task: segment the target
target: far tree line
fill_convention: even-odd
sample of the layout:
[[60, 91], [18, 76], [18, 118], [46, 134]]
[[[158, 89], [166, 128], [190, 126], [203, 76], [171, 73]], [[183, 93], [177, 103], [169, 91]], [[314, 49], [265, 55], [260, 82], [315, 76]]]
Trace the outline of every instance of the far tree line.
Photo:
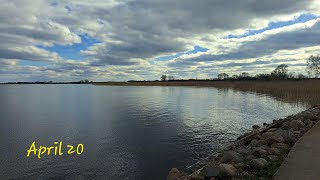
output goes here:
[[[299, 74], [289, 73], [288, 68], [289, 66], [286, 64], [281, 64], [276, 67], [270, 74], [257, 74], [254, 76], [250, 76], [250, 74], [246, 72], [243, 72], [238, 75], [234, 75], [230, 76], [229, 74], [225, 73], [221, 73], [217, 75], [217, 79], [219, 80], [234, 79], [262, 79], [266, 80], [279, 79], [296, 79], [315, 78], [319, 78], [320, 74], [320, 57], [319, 55], [315, 56], [311, 55], [307, 60], [307, 66], [306, 68], [307, 76], [303, 74]], [[174, 76], [161, 75], [161, 81], [168, 81], [175, 80]]]

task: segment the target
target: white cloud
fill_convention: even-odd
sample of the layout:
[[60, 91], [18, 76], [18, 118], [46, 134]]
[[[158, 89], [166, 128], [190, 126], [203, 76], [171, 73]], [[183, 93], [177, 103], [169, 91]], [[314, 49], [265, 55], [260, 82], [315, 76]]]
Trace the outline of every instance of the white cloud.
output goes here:
[[[205, 78], [212, 71], [221, 71], [221, 64], [233, 61], [233, 63], [254, 62], [258, 59], [275, 63], [267, 57], [280, 57], [281, 51], [290, 51], [291, 55], [287, 56], [282, 53], [282, 57], [290, 58], [293, 53], [301, 49], [318, 46], [319, 28], [318, 20], [268, 31], [261, 34], [240, 39], [224, 39], [227, 34], [242, 34], [251, 29], [260, 29], [267, 26], [270, 22], [291, 20], [297, 16], [306, 13], [320, 14], [319, 2], [315, 0], [306, 1], [286, 0], [271, 0], [267, 1], [249, 0], [205, 0], [201, 1], [187, 0], [118, 0], [70, 0], [13, 0], [9, 1], [0, 0], [0, 60], [0, 65], [5, 63], [13, 69], [5, 69], [6, 73], [16, 74], [33, 79], [38, 78], [31, 75], [34, 70], [36, 76], [44, 75], [48, 78], [57, 78], [61, 79], [90, 77], [100, 79], [154, 79], [166, 71], [170, 71], [178, 76], [199, 74]], [[82, 62], [71, 61], [64, 59], [57, 53], [44, 50], [40, 46], [69, 45], [81, 42], [80, 35], [87, 34], [101, 42], [80, 52], [89, 59]], [[209, 52], [185, 55], [169, 62], [154, 62], [153, 60], [157, 57], [190, 50], [196, 45], [208, 48]], [[20, 65], [20, 60], [50, 62], [47, 66], [43, 67]], [[228, 65], [228, 71], [241, 71], [241, 66], [233, 67]], [[266, 64], [252, 64], [252, 70], [255, 67], [268, 69]], [[301, 57], [309, 55], [306, 51]], [[198, 68], [207, 66], [209, 68]]]

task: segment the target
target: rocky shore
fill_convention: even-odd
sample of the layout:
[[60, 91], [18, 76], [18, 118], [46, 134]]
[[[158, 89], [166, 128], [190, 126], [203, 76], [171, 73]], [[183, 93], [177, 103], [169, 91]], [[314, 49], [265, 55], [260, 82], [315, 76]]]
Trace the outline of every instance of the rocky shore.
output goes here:
[[203, 161], [199, 162], [195, 171], [191, 174], [181, 172], [176, 168], [172, 168], [167, 176], [167, 180], [198, 180], [231, 179], [270, 179], [281, 164], [296, 141], [300, 138], [320, 120], [320, 105], [311, 108], [298, 114], [289, 116], [283, 119], [273, 120], [272, 124], [254, 125], [252, 127], [252, 131], [240, 136], [236, 142], [224, 150], [219, 152]]

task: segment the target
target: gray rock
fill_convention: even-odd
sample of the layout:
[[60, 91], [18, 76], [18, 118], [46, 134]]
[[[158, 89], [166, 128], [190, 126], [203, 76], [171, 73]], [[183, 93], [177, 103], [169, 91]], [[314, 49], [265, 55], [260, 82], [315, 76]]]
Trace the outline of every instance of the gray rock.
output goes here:
[[243, 163], [240, 163], [234, 164], [234, 167], [238, 169], [245, 166], [245, 163], [241, 162]]
[[312, 128], [314, 124], [312, 123], [308, 124], [307, 125], [306, 127], [308, 130]]
[[300, 132], [304, 133], [308, 130], [307, 129], [303, 127], [299, 129], [300, 131]]
[[259, 129], [261, 127], [258, 125], [253, 125], [252, 128], [255, 129]]
[[294, 130], [298, 130], [302, 127], [303, 127], [307, 126], [300, 120], [294, 120], [289, 123], [290, 128], [292, 128]]
[[266, 139], [266, 140], [268, 144], [279, 143], [284, 143], [285, 141], [283, 137], [279, 134], [276, 133], [274, 134]]
[[237, 175], [237, 169], [231, 164], [220, 164], [219, 167], [220, 167], [220, 171], [222, 176], [233, 177]]
[[247, 132], [249, 133], [246, 133], [236, 138], [238, 139], [238, 140], [250, 135], [251, 133], [252, 132]]
[[264, 145], [259, 148], [261, 148], [268, 152], [271, 148], [269, 146], [265, 145]]
[[306, 111], [304, 112], [303, 112], [297, 115], [298, 118], [303, 117], [304, 119], [317, 120], [318, 120], [319, 117], [318, 117], [314, 114], [310, 112]]
[[314, 124], [312, 123], [314, 122], [309, 119], [303, 119], [305, 120], [301, 121], [307, 125], [311, 123]]
[[280, 151], [287, 150], [290, 148], [288, 144], [282, 143], [275, 143], [271, 145], [271, 148], [276, 148], [280, 150]]
[[277, 130], [277, 128], [272, 128], [267, 131], [268, 132], [273, 132]]
[[205, 178], [203, 176], [196, 174], [192, 176], [191, 175], [191, 180], [205, 180]]
[[181, 175], [178, 169], [176, 168], [172, 168], [169, 172], [168, 177], [167, 175], [167, 180], [179, 180]]
[[275, 148], [270, 148], [270, 151], [269, 149], [268, 154], [274, 155], [278, 155], [280, 153], [279, 149]]
[[268, 159], [273, 162], [278, 160], [278, 157], [274, 155], [270, 155], [269, 157], [268, 155]]
[[241, 147], [241, 148], [236, 149], [236, 152], [244, 156], [248, 154], [250, 154], [251, 150], [250, 152], [250, 149], [244, 148]]
[[267, 139], [273, 135], [275, 134], [273, 132], [276, 130], [273, 131], [268, 131], [262, 134], [262, 139], [265, 140]]
[[251, 147], [261, 147], [259, 146], [267, 145], [268, 144], [266, 140], [261, 140], [253, 139], [249, 145]]
[[254, 149], [252, 153], [254, 156], [261, 157], [265, 156], [267, 153], [267, 151], [261, 148], [257, 148], [255, 149]]
[[250, 144], [253, 139], [257, 139], [257, 140], [261, 139], [261, 135], [260, 134], [256, 134], [254, 135], [253, 135], [244, 139], [243, 140], [243, 141], [246, 146]]
[[232, 162], [236, 163], [243, 162], [243, 160], [242, 156], [238, 153], [234, 151], [225, 151], [227, 152], [223, 153], [223, 155], [221, 159], [220, 158], [220, 163], [228, 163]]
[[251, 154], [250, 154], [246, 156], [245, 155], [245, 160], [250, 161], [253, 159], [256, 159], [257, 157]]
[[215, 165], [208, 165], [204, 167], [203, 168], [203, 176], [206, 178], [215, 177], [219, 176], [220, 172], [220, 167]]
[[274, 133], [279, 135], [282, 136], [285, 141], [285, 143], [287, 143], [292, 144], [296, 142], [296, 140], [294, 134], [292, 130], [285, 130], [279, 129], [274, 132]]
[[256, 158], [258, 159], [254, 159], [250, 161], [250, 165], [254, 168], [260, 170], [264, 168], [269, 164], [265, 159], [261, 158]]
[[290, 128], [288, 123], [284, 124], [281, 126], [282, 131], [283, 130], [289, 130]]
[[294, 131], [294, 134], [301, 134], [301, 132], [299, 131]]

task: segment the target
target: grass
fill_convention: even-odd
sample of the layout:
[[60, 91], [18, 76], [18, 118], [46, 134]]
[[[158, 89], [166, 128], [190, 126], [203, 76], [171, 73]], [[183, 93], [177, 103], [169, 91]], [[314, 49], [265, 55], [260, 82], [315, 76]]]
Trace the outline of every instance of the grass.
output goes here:
[[113, 82], [99, 83], [95, 83], [95, 85], [123, 86], [185, 86], [208, 87], [213, 87], [225, 89], [226, 88], [231, 88], [237, 90], [254, 92], [268, 95], [276, 98], [285, 102], [304, 103], [311, 106], [315, 105], [320, 104], [320, 80], [314, 79], [306, 80], [278, 80], [266, 81], [258, 80], [254, 81], [250, 80], [244, 81], [245, 80], [225, 81], [178, 81], [156, 82]]

